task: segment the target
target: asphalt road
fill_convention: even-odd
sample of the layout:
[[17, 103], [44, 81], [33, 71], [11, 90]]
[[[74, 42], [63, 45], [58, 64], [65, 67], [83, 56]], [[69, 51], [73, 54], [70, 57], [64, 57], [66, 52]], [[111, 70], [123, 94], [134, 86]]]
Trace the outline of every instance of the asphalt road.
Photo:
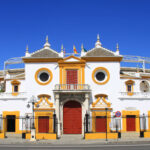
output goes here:
[[20, 145], [0, 145], [0, 150], [132, 150], [130, 149], [135, 150], [149, 150], [150, 148], [150, 144], [138, 144], [134, 145], [130, 144], [132, 145], [88, 145], [80, 146], [82, 145], [70, 146], [64, 146], [66, 145], [58, 146], [37, 146], [31, 145], [33, 146], [28, 145], [30, 146]]

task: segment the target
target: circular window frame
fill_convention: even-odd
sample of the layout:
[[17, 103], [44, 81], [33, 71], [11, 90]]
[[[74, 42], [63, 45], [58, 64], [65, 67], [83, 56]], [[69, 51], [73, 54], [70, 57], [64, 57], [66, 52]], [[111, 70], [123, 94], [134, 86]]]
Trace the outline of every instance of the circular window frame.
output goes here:
[[[144, 93], [146, 93], [150, 91], [150, 85], [148, 81], [144, 80], [142, 80], [139, 85], [140, 85], [139, 87], [141, 92]], [[148, 88], [147, 91], [145, 91], [142, 89], [141, 85], [142, 87], [141, 83], [142, 85], [142, 82], [145, 82], [146, 83], [148, 87], [146, 88]]]
[[[92, 73], [92, 78], [95, 83], [99, 85], [103, 85], [107, 83], [108, 82], [110, 78], [110, 74], [108, 70], [106, 68], [102, 67], [97, 67], [97, 69], [96, 67]], [[106, 77], [104, 78], [107, 78], [103, 81], [99, 82], [95, 77], [95, 75], [100, 69], [104, 74], [105, 72]]]
[[[52, 72], [47, 68], [41, 68], [37, 70], [35, 74], [35, 78], [36, 82], [40, 85], [45, 85], [49, 84], [52, 80], [53, 76]], [[49, 78], [46, 82], [42, 82], [39, 78], [39, 75], [43, 72], [45, 72], [49, 74]]]

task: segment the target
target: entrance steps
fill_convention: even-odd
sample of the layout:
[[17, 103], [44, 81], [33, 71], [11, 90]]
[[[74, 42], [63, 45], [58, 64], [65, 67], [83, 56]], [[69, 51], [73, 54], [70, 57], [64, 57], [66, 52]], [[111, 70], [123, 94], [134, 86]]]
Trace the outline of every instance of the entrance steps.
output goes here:
[[126, 133], [121, 133], [121, 138], [124, 139], [134, 139], [137, 138], [135, 139], [140, 138], [140, 133], [138, 132], [124, 132]]
[[22, 138], [22, 134], [16, 134], [12, 132], [10, 133], [6, 132], [5, 137], [8, 138], [17, 138], [21, 139]]
[[68, 144], [70, 140], [70, 142], [73, 141], [78, 140], [76, 141], [83, 139], [83, 135], [81, 134], [64, 134], [60, 137], [63, 142], [63, 140], [68, 141]]

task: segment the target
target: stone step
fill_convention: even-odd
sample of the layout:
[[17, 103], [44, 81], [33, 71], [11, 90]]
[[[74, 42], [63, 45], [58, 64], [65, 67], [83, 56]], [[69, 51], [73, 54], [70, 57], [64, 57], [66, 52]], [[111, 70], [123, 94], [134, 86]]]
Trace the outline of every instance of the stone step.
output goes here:
[[83, 137], [80, 133], [79, 135], [75, 134], [63, 134], [61, 137], [62, 141], [63, 139], [66, 140], [71, 141], [72, 140], [76, 140], [83, 139]]
[[125, 133], [121, 133], [121, 138], [139, 138], [140, 134], [141, 133], [135, 132], [127, 132]]
[[7, 133], [9, 132], [5, 133], [5, 136], [8, 138], [22, 138], [22, 134], [9, 133]]

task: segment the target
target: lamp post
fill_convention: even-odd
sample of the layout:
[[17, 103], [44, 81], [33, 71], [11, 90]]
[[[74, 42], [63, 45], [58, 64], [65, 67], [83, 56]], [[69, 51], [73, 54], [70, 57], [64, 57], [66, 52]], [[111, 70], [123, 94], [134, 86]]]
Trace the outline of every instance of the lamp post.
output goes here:
[[147, 130], [146, 129], [146, 118], [144, 112], [143, 114], [143, 131]]
[[27, 108], [30, 108], [30, 104], [29, 103], [33, 104], [32, 105], [32, 112], [33, 120], [32, 129], [35, 129], [34, 118], [34, 106], [37, 101], [36, 102], [36, 97], [34, 96], [33, 95], [30, 99], [30, 100], [27, 105]]
[[36, 97], [34, 96], [33, 95], [30, 99], [30, 100], [27, 105], [28, 108], [30, 108], [30, 104], [29, 103], [33, 104], [32, 105], [32, 111], [33, 115], [32, 113], [33, 118], [33, 122], [31, 130], [31, 137], [30, 141], [36, 141], [36, 131], [34, 121], [34, 106], [37, 101], [36, 102]]

